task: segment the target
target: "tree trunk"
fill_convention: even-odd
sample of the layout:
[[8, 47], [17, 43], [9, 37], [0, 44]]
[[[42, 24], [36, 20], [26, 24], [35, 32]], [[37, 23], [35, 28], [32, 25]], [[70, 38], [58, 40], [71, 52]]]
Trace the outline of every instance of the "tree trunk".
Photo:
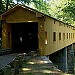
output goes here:
[[2, 0], [0, 0], [0, 14], [2, 14]]
[[0, 0], [0, 11], [2, 7], [2, 0]]
[[6, 3], [6, 12], [8, 9], [9, 0], [7, 0]]

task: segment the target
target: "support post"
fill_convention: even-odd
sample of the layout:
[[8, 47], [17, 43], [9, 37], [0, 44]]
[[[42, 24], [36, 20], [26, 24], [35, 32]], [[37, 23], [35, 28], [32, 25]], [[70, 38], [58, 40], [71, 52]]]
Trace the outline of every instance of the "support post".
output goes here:
[[68, 46], [67, 49], [67, 59], [68, 57], [67, 61], [68, 65], [67, 63], [68, 70], [68, 74], [74, 74], [74, 62], [73, 58], [74, 60], [74, 55], [73, 44], [72, 44]]
[[64, 61], [65, 65], [64, 64], [65, 67], [65, 72], [67, 73], [68, 72], [67, 61], [67, 47], [65, 47], [64, 52], [65, 63]]

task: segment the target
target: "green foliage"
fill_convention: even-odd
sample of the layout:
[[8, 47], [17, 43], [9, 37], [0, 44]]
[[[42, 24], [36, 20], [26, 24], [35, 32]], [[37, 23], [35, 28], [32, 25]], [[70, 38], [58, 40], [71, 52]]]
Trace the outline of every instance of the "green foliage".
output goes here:
[[48, 6], [49, 8], [49, 4], [44, 0], [33, 0], [34, 5], [37, 10], [46, 14], [49, 15], [48, 8], [49, 10]]
[[69, 16], [70, 16], [71, 19], [75, 21], [75, 1], [70, 1], [72, 2], [68, 2], [68, 5], [67, 3], [63, 10], [63, 12], [67, 14]]
[[[26, 5], [35, 9], [46, 14], [58, 19], [67, 23], [67, 22], [73, 24], [75, 24], [75, 1], [73, 0], [16, 0], [18, 4], [19, 3], [25, 5]], [[13, 0], [2, 0], [4, 1], [0, 0], [0, 13], [1, 15], [4, 11], [5, 13], [5, 10], [7, 10], [15, 5], [15, 1], [14, 3]]]
[[[21, 4], [30, 6], [31, 5], [36, 9], [39, 11], [49, 15], [48, 9], [49, 5], [46, 1], [48, 0], [44, 1], [46, 0], [15, 0], [18, 2], [16, 3], [21, 3]], [[0, 0], [0, 12], [1, 14], [7, 10], [15, 5], [16, 4], [12, 1], [14, 0], [3, 0], [3, 2], [2, 4], [2, 0]]]
[[62, 8], [63, 13], [62, 18], [63, 16], [63, 21], [67, 22], [73, 25], [75, 25], [75, 1], [73, 0], [68, 0], [68, 4], [67, 2], [64, 6], [64, 8]]
[[5, 10], [4, 1], [0, 0], [0, 14], [2, 14]]
[[16, 4], [12, 1], [14, 0], [0, 0], [0, 14], [1, 14], [7, 10], [15, 5]]
[[15, 5], [16, 4], [12, 1], [14, 0], [5, 0], [5, 4], [6, 8], [5, 6], [6, 10], [7, 10]]
[[56, 0], [58, 1], [54, 0], [51, 0], [49, 4], [51, 5], [50, 8], [49, 13], [50, 11], [51, 16], [52, 16], [58, 19], [63, 20], [65, 15], [64, 14], [62, 10], [63, 8], [64, 10], [65, 5], [67, 2], [67, 0]]
[[58, 19], [67, 23], [69, 23], [73, 25], [75, 24], [75, 15], [74, 17], [75, 13], [75, 0], [51, 0], [50, 3], [51, 6], [49, 12], [51, 15], [52, 16]]
[[19, 3], [28, 4], [33, 0], [16, 0], [18, 4]]
[[17, 3], [21, 3], [21, 4], [30, 6], [31, 5], [36, 9], [39, 11], [49, 15], [48, 9], [49, 5], [45, 0], [17, 0]]

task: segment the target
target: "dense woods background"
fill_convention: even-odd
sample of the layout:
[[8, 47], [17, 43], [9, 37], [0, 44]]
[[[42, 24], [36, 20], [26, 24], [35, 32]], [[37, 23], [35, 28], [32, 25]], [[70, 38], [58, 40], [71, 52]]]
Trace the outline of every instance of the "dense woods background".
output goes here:
[[0, 0], [0, 14], [1, 14], [6, 11], [12, 7], [16, 4], [20, 4], [28, 6], [39, 11], [51, 16], [65, 22], [70, 24], [75, 25], [75, 1], [73, 0]]

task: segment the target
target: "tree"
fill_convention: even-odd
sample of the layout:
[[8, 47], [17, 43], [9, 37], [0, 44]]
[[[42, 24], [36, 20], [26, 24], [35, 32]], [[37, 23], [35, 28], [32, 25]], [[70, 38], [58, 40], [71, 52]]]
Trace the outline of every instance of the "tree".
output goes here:
[[16, 4], [12, 1], [14, 0], [7, 0], [5, 1], [6, 11], [10, 8], [14, 6]]
[[75, 0], [50, 0], [49, 5], [50, 3], [50, 8], [49, 12], [51, 15], [51, 16], [56, 18], [64, 22], [69, 23], [73, 25], [75, 25]]
[[[75, 19], [74, 15], [75, 15], [74, 11], [75, 13], [75, 4], [74, 0], [70, 1], [72, 0], [56, 0], [58, 1], [54, 0], [16, 0], [17, 2], [18, 3], [29, 6], [29, 7], [33, 6], [31, 7], [39, 11], [51, 16], [56, 18], [62, 21], [67, 22], [74, 24]], [[0, 13], [2, 13], [6, 10], [5, 9], [7, 10], [15, 5], [15, 1], [14, 3], [13, 0], [4, 0], [2, 3], [2, 0], [0, 0], [0, 5], [1, 9], [0, 7]]]
[[9, 0], [6, 0], [6, 10], [8, 10]]
[[0, 14], [1, 14], [6, 11], [10, 8], [14, 6], [16, 4], [12, 1], [14, 0], [0, 0]]
[[71, 23], [74, 24], [75, 24], [75, 1], [73, 0], [69, 1], [66, 5], [65, 3], [65, 7], [61, 10], [63, 10], [65, 16], [64, 20], [66, 20]]
[[[19, 3], [25, 5], [31, 6], [29, 5], [31, 5], [36, 9], [41, 12], [46, 13], [44, 14], [49, 14], [48, 10], [49, 4], [48, 6], [47, 0], [16, 0], [18, 4]], [[0, 8], [1, 13], [5, 12], [5, 9], [7, 12], [7, 10], [15, 5], [15, 1], [14, 3], [13, 0], [3, 0], [3, 4], [2, 5], [2, 0], [0, 0], [0, 4], [1, 10]]]
[[49, 5], [45, 0], [33, 0], [34, 6], [37, 10], [44, 13], [48, 15], [50, 15], [48, 11], [49, 7], [48, 9]]
[[66, 6], [64, 5], [69, 1], [65, 0], [51, 0], [49, 3], [50, 7], [49, 14], [50, 12], [51, 16], [56, 17], [54, 18], [61, 19], [63, 14], [63, 13], [62, 9]]
[[26, 4], [27, 2], [27, 4], [31, 3], [32, 0], [16, 0], [18, 5], [18, 3]]
[[4, 2], [1, 0], [0, 1], [0, 14], [2, 14], [5, 10], [5, 8], [3, 4]]
[[0, 0], [0, 14], [2, 11], [2, 0]]
[[21, 4], [30, 6], [31, 5], [37, 10], [44, 13], [49, 15], [48, 9], [49, 5], [47, 2], [47, 0], [15, 0], [18, 2], [16, 3], [21, 3]]

